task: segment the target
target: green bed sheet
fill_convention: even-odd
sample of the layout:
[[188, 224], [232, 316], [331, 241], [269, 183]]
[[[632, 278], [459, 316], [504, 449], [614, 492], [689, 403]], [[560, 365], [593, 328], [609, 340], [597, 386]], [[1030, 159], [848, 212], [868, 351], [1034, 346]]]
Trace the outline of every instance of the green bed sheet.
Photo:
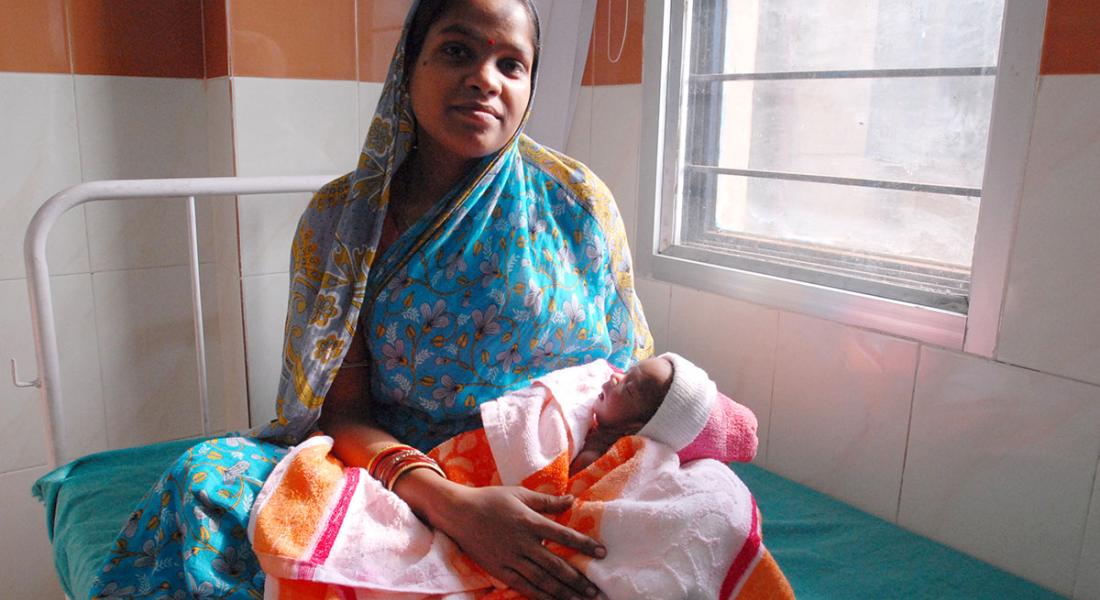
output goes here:
[[764, 542], [788, 578], [799, 600], [829, 599], [895, 599], [1024, 600], [1055, 599], [1061, 596], [990, 565], [750, 464], [734, 464], [733, 469], [754, 494], [761, 512]]
[[185, 439], [126, 449], [92, 454], [71, 462], [48, 473], [34, 484], [33, 494], [45, 504], [48, 535], [52, 544], [56, 569], [64, 591], [72, 600], [85, 599], [98, 569], [130, 513], [167, 467], [186, 450], [202, 439]]
[[[984, 563], [752, 465], [736, 464], [734, 470], [755, 494], [763, 516], [764, 539], [800, 600], [827, 599], [1052, 599], [1060, 596]], [[48, 531], [60, 580], [70, 599], [84, 598], [98, 567], [133, 507], [168, 465], [198, 440], [188, 439], [90, 455], [50, 472], [34, 484], [34, 494], [45, 503]]]

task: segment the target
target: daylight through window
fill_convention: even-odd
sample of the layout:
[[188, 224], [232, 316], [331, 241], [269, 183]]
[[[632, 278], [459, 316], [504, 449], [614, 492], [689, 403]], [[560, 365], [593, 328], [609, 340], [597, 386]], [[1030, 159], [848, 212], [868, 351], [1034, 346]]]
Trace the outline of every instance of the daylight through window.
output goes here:
[[1004, 0], [861, 0], [855, 3], [818, 0], [695, 0], [684, 13], [681, 75], [682, 103], [668, 161], [676, 165], [677, 200], [662, 219], [667, 254], [750, 271], [965, 313], [988, 135]]

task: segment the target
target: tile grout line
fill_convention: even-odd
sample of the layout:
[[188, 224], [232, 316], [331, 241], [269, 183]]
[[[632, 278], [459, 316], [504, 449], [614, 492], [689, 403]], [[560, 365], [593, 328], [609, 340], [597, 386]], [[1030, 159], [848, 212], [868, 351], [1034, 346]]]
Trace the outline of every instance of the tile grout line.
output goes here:
[[910, 402], [907, 424], [906, 434], [902, 460], [901, 469], [899, 476], [898, 491], [894, 521], [895, 524], [899, 524], [902, 493], [904, 486], [904, 480], [910, 444], [915, 398], [920, 365], [923, 355], [924, 346], [918, 343], [917, 348], [917, 358], [913, 373], [913, 382], [911, 387]]
[[1092, 509], [1096, 499], [1097, 482], [1100, 475], [1100, 453], [1098, 453], [1097, 460], [1097, 465], [1094, 469], [1092, 480], [1092, 485], [1089, 495], [1082, 532], [1080, 544], [1078, 548], [1076, 561], [1072, 573], [1071, 589], [1075, 598], [1076, 596], [1077, 587], [1081, 573], [1080, 568], [1083, 563], [1084, 555], [1087, 542], [1088, 527], [1090, 520], [1094, 516]]
[[[104, 385], [104, 374], [101, 356], [99, 324], [95, 290], [95, 280], [92, 263], [91, 237], [87, 206], [81, 206], [82, 218], [84, 223], [85, 247], [88, 269], [88, 278], [91, 294], [90, 303], [92, 311], [92, 327], [96, 339], [95, 352], [95, 360], [99, 377], [100, 411], [103, 420], [102, 439], [105, 449], [110, 447], [110, 436], [108, 414]], [[68, 2], [65, 9], [73, 94], [74, 121], [76, 132], [76, 147], [81, 183], [85, 182], [85, 158], [81, 143], [81, 124], [75, 64], [74, 41], [72, 31], [72, 16]], [[65, 435], [65, 432], [55, 431], [55, 435]]]
[[769, 393], [768, 419], [767, 430], [765, 434], [765, 450], [763, 460], [765, 470], [768, 465], [768, 456], [772, 446], [770, 436], [770, 432], [772, 427], [775, 401], [775, 386], [778, 367], [778, 346], [780, 331], [780, 320], [784, 311], [776, 310], [775, 327], [775, 333], [773, 347], [772, 372], [771, 383]]
[[0, 472], [0, 477], [20, 474], [35, 470], [44, 469], [47, 473], [51, 470], [47, 463], [41, 463], [24, 467], [20, 467], [13, 470]]
[[[252, 406], [249, 374], [247, 329], [245, 325], [245, 315], [246, 311], [244, 283], [242, 239], [241, 233], [240, 196], [236, 196], [232, 204], [234, 219], [234, 224], [236, 255], [236, 275], [240, 314], [242, 365], [244, 384], [245, 419], [249, 428], [253, 427], [252, 420]], [[235, 109], [234, 84], [233, 77], [227, 75], [227, 91], [229, 98], [229, 107], [231, 160], [231, 168], [233, 176], [237, 176], [238, 167], [237, 158], [237, 123]]]

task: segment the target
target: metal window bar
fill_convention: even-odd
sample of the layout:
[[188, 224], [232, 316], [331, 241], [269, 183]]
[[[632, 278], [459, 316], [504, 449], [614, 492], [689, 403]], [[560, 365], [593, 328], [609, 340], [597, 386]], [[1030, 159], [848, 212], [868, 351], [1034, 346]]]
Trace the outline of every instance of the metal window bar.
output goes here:
[[751, 169], [742, 169], [693, 164], [684, 164], [685, 170], [703, 173], [797, 181], [908, 191], [923, 192], [979, 198], [981, 194], [981, 188], [976, 188], [949, 186], [911, 182], [865, 179], [818, 175], [803, 173], [770, 171]]
[[691, 74], [688, 79], [692, 83], [736, 81], [823, 79], [899, 78], [934, 77], [996, 76], [997, 70], [996, 66], [983, 66], [981, 67], [952, 67], [930, 68], [834, 70], [808, 71], [755, 72], [751, 73], [703, 73]]
[[[969, 271], [955, 269], [948, 265], [925, 265], [901, 257], [877, 256], [821, 246], [814, 250], [791, 240], [762, 240], [748, 234], [718, 230], [715, 218], [715, 175], [726, 175], [961, 196], [978, 201], [983, 193], [980, 188], [823, 175], [819, 174], [731, 168], [708, 164], [717, 154], [716, 108], [721, 104], [721, 88], [702, 95], [702, 90], [727, 81], [753, 81], [996, 76], [997, 66], [866, 69], [733, 73], [722, 72], [722, 52], [712, 55], [700, 49], [710, 46], [723, 47], [723, 20], [705, 13], [719, 3], [691, 3], [692, 10], [685, 11], [684, 22], [691, 22], [689, 38], [705, 38], [705, 43], [686, 45], [691, 57], [684, 64], [689, 70], [682, 83], [686, 98], [687, 147], [681, 157], [679, 191], [694, 188], [693, 201], [682, 198], [681, 229], [676, 242], [664, 247], [664, 253], [767, 274], [903, 300], [963, 313], [967, 310]], [[702, 9], [701, 16], [691, 13]], [[718, 45], [711, 37], [718, 35]]]
[[37, 387], [40, 391], [40, 405], [46, 430], [48, 466], [52, 468], [73, 458], [67, 446], [62, 408], [60, 367], [46, 252], [48, 233], [63, 213], [86, 202], [109, 200], [146, 200], [162, 198], [188, 198], [189, 255], [196, 349], [199, 365], [198, 374], [204, 433], [209, 433], [205, 342], [203, 333], [197, 233], [194, 206], [195, 198], [203, 196], [229, 196], [302, 192], [314, 192], [338, 175], [317, 176], [237, 177], [97, 181], [79, 184], [54, 195], [39, 208], [29, 224], [24, 242], [24, 254], [39, 377], [29, 381], [20, 379], [15, 359], [11, 359], [11, 378], [16, 387]]

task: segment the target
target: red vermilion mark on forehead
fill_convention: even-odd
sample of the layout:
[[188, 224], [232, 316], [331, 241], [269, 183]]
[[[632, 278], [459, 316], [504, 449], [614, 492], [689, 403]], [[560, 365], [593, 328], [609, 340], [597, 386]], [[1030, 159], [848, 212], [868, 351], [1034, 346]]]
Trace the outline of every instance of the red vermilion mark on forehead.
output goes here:
[[490, 46], [494, 46], [495, 44], [495, 40], [491, 38], [487, 38], [487, 44]]

